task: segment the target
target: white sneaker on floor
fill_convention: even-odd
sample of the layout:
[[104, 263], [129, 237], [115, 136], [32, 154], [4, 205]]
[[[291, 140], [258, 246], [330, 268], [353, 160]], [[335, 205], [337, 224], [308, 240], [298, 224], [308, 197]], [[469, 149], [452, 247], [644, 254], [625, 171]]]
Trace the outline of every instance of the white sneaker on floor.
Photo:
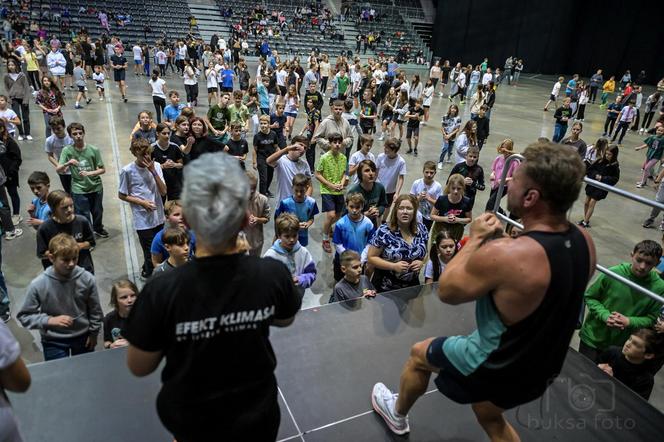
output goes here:
[[13, 232], [8, 232], [4, 235], [6, 240], [12, 240], [22, 235], [23, 234], [23, 230], [19, 228], [15, 228]]
[[19, 214], [15, 214], [17, 215], [12, 215], [12, 221], [14, 225], [16, 225], [20, 224], [23, 220], [22, 216]]
[[442, 170], [443, 168], [443, 162], [438, 162], [437, 165], [438, 170]]
[[28, 141], [32, 141], [33, 139], [34, 138], [30, 135], [26, 135], [26, 137], [25, 137]]
[[18, 135], [17, 137], [17, 141], [23, 141], [24, 138], [22, 137], [24, 136]]
[[384, 420], [391, 431], [396, 434], [402, 435], [410, 432], [409, 424], [407, 416], [399, 416], [396, 414], [395, 407], [397, 395], [392, 393], [383, 383], [376, 383], [373, 388], [372, 393], [372, 405], [374, 409]]
[[383, 141], [384, 139], [384, 135], [382, 132], [381, 135], [379, 137], [379, 141]]

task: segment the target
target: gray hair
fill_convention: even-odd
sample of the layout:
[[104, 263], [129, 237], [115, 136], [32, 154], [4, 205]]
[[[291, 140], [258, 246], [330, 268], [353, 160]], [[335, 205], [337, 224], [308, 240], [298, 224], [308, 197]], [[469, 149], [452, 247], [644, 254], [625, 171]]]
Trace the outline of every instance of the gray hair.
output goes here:
[[250, 190], [248, 180], [238, 161], [225, 153], [206, 153], [184, 167], [184, 184], [182, 194], [182, 202], [183, 212], [189, 225], [203, 243], [214, 248], [225, 246], [236, 236], [239, 231], [246, 214]]

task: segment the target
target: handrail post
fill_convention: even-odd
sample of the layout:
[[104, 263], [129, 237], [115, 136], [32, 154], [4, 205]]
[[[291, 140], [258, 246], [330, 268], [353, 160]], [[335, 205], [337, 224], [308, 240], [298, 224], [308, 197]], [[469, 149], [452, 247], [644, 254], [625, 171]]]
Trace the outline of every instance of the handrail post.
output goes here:
[[520, 161], [524, 160], [523, 155], [515, 153], [508, 157], [505, 163], [500, 180], [495, 202], [492, 211], [497, 214], [500, 207], [500, 202], [503, 195], [504, 190], [506, 182], [507, 176], [511, 163], [515, 161]]

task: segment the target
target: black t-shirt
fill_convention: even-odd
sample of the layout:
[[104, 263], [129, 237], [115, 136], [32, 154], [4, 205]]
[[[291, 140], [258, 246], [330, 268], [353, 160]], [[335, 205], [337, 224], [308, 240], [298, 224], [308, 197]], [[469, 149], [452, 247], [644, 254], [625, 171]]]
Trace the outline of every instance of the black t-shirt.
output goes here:
[[413, 117], [409, 118], [407, 123], [407, 127], [415, 128], [419, 127], [420, 123], [420, 121], [419, 117], [421, 117], [424, 113], [424, 109], [422, 108], [417, 109], [415, 106], [409, 106], [408, 111], [411, 115], [413, 115], [417, 114], [418, 118]]
[[[162, 168], [165, 183], [167, 187], [167, 195], [168, 199], [178, 199], [181, 193], [183, 185], [183, 179], [182, 168], [170, 168], [166, 169]], [[183, 161], [184, 155], [180, 149], [178, 144], [170, 142], [166, 150], [164, 150], [156, 143], [153, 144], [153, 150], [151, 156], [153, 160], [161, 164], [165, 162], [169, 159], [175, 162]]]
[[275, 114], [277, 113], [272, 113], [270, 116], [270, 125], [275, 124], [273, 123], [278, 123], [278, 127], [276, 128], [271, 128], [277, 135], [283, 137], [283, 132], [286, 122], [287, 118], [285, 114], [279, 115]]
[[253, 145], [257, 152], [257, 157], [267, 158], [276, 151], [276, 146], [278, 145], [278, 141], [277, 136], [273, 129], [267, 134], [259, 131], [254, 137], [253, 141]]
[[[37, 231], [37, 253], [38, 257], [43, 257], [48, 249], [49, 241], [55, 236], [60, 233], [65, 233], [70, 235], [79, 243], [88, 241], [93, 248], [96, 244], [93, 231], [89, 221], [84, 217], [76, 214], [74, 219], [71, 223], [61, 224], [50, 218], [40, 225]], [[89, 249], [81, 249], [79, 252], [78, 265], [91, 273], [94, 273], [94, 267], [92, 257]], [[42, 258], [42, 263], [45, 269], [53, 264], [46, 258]]]
[[[367, 116], [376, 116], [377, 109], [376, 104], [372, 101], [367, 102], [361, 102], [361, 113]], [[361, 127], [366, 128], [370, 128], [374, 127], [375, 123], [375, 119], [372, 119], [361, 117], [359, 122]]]
[[[127, 58], [122, 55], [118, 56], [119, 55], [112, 55], [111, 58], [112, 65], [119, 66], [123, 66], [128, 63], [127, 62]], [[125, 68], [121, 68], [123, 69], [115, 69], [116, 72], [121, 72], [125, 70]]]
[[316, 91], [313, 93], [306, 91], [304, 97], [303, 103], [306, 105], [307, 101], [311, 100], [316, 108], [320, 110], [322, 109], [324, 102], [323, 98], [320, 92]]
[[[227, 141], [226, 145], [229, 149], [227, 153], [233, 156], [242, 156], [247, 154], [249, 150], [247, 141], [243, 139], [237, 140], [233, 140], [232, 138]], [[240, 160], [240, 164], [243, 169], [245, 168], [245, 162]]]
[[628, 361], [623, 354], [621, 347], [613, 346], [600, 355], [597, 363], [606, 363], [612, 367], [614, 377], [623, 383], [646, 400], [649, 399], [654, 383], [654, 377], [649, 371], [649, 365], [647, 361], [641, 364], [634, 364]]
[[193, 407], [197, 412], [197, 422], [209, 422], [209, 429], [215, 429], [221, 415], [226, 420], [241, 416], [243, 422], [252, 422], [264, 404], [273, 405], [277, 402], [275, 376], [276, 358], [269, 339], [269, 328], [273, 319], [291, 319], [300, 308], [301, 303], [288, 268], [275, 260], [236, 254], [201, 258], [188, 263], [147, 282], [130, 313], [124, 336], [133, 346], [147, 352], [162, 352], [165, 358], [165, 366], [161, 375], [163, 385], [157, 401], [160, 418], [167, 428], [177, 427], [179, 414], [189, 412]]
[[196, 159], [200, 156], [206, 153], [220, 152], [224, 150], [224, 144], [217, 140], [208, 136], [197, 139], [192, 146], [189, 154], [185, 155], [185, 164]]
[[465, 196], [457, 203], [453, 203], [449, 201], [448, 195], [443, 195], [438, 197], [434, 206], [438, 211], [438, 216], [444, 216], [453, 215], [456, 217], [464, 217], [465, 212], [469, 212], [473, 209], [469, 198]]
[[117, 310], [113, 310], [104, 317], [103, 322], [103, 332], [104, 342], [113, 342], [124, 337], [123, 333], [126, 327], [127, 318], [123, 318], [119, 316]]

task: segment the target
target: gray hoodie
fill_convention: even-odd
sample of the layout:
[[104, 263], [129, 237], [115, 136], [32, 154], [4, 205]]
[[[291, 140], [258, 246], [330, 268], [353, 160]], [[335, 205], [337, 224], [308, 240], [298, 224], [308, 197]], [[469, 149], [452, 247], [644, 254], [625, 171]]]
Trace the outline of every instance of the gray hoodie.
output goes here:
[[[57, 339], [78, 337], [84, 335], [96, 335], [100, 332], [103, 316], [94, 276], [83, 268], [76, 266], [68, 278], [55, 273], [53, 265], [32, 281], [27, 290], [26, 298], [17, 318], [22, 325], [29, 329], [39, 329], [42, 337], [46, 339], [50, 338]], [[73, 325], [68, 328], [47, 326], [49, 316], [68, 315], [73, 318]]]

